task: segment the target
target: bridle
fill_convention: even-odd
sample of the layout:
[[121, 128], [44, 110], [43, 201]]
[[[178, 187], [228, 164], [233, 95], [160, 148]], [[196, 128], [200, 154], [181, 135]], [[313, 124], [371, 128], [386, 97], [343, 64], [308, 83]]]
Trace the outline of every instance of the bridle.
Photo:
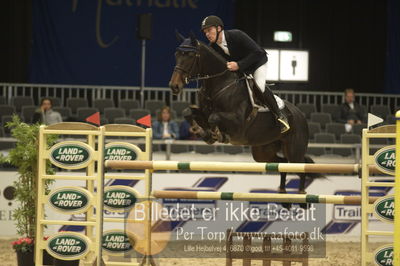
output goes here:
[[195, 58], [189, 70], [187, 70], [182, 67], [178, 65], [175, 66], [174, 71], [177, 71], [182, 73], [186, 76], [184, 79], [185, 84], [187, 84], [192, 81], [194, 81], [205, 80], [215, 78], [223, 75], [229, 70], [227, 69], [219, 73], [212, 75], [205, 75], [201, 76], [200, 74], [193, 76], [192, 72], [195, 67], [199, 68], [200, 54], [199, 49], [193, 46], [187, 45], [180, 45], [177, 49], [177, 51], [186, 52], [195, 52]]
[[[184, 52], [195, 52], [195, 58], [192, 64], [188, 70], [179, 65], [175, 66], [174, 70], [182, 73], [186, 76], [184, 79], [185, 84], [187, 84], [191, 81], [195, 81], [212, 79], [223, 75], [230, 70], [226, 69], [224, 71], [211, 75], [203, 75], [198, 74], [194, 76], [192, 73], [195, 68], [199, 69], [200, 56], [200, 52], [198, 48], [192, 45], [182, 44], [177, 49], [177, 51]], [[217, 90], [218, 92], [214, 96], [214, 100], [222, 95], [226, 89], [227, 89], [239, 81], [246, 77], [241, 77], [236, 79], [227, 85], [222, 88]], [[213, 100], [208, 96], [204, 94], [204, 91], [200, 90], [204, 97], [211, 101]]]

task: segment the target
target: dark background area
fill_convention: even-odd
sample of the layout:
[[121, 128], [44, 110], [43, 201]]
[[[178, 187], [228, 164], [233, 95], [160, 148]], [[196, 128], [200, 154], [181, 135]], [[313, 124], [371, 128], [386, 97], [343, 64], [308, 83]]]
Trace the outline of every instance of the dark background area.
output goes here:
[[[386, 47], [386, 1], [367, 0], [363, 1], [329, 0], [325, 1], [301, 0], [296, 1], [288, 0], [271, 0], [265, 1], [257, 0], [253, 6], [246, 5], [246, 1], [239, 1], [236, 14], [236, 26], [249, 33], [259, 44], [269, 48], [288, 48], [309, 50], [309, 83], [294, 83], [280, 84], [279, 87], [286, 89], [299, 89], [303, 90], [334, 91], [341, 90], [347, 87], [354, 87], [357, 91], [370, 92], [384, 92], [384, 78]], [[293, 32], [293, 43], [277, 43], [273, 41], [273, 30], [287, 30]], [[255, 19], [249, 20], [249, 16]]]
[[28, 72], [31, 47], [32, 33], [32, 19], [31, 15], [32, 11], [32, 5], [30, 0], [7, 0], [1, 2], [0, 15], [0, 31], [3, 36], [2, 40], [0, 43], [0, 82], [13, 82], [26, 83], [28, 80]]
[[[244, 30], [261, 45], [266, 48], [283, 48], [304, 49], [309, 51], [309, 83], [278, 83], [276, 88], [292, 90], [341, 91], [347, 87], [353, 87], [357, 92], [390, 93], [400, 93], [399, 50], [399, 35], [400, 15], [398, 0], [327, 0], [323, 1], [309, 0], [238, 0], [230, 2], [234, 7], [233, 24], [226, 27], [234, 27]], [[1, 31], [5, 37], [0, 44], [1, 51], [0, 82], [17, 82], [24, 83], [29, 82], [28, 73], [32, 40], [32, 3], [28, 0], [7, 0], [2, 2], [2, 7], [0, 11], [0, 23]], [[273, 34], [274, 30], [285, 30], [293, 32], [293, 43], [277, 43], [273, 41]], [[124, 84], [129, 85], [139, 86], [137, 84]]]

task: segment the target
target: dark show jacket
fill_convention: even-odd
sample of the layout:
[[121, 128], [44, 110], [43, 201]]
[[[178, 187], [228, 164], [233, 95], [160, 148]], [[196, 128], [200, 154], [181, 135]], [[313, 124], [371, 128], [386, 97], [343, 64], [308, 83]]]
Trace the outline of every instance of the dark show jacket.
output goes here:
[[253, 74], [256, 69], [268, 61], [267, 55], [265, 50], [263, 49], [253, 40], [245, 33], [240, 30], [235, 29], [231, 30], [224, 30], [225, 38], [230, 55], [227, 55], [219, 45], [213, 42], [210, 46], [216, 51], [220, 54], [228, 61], [233, 61], [237, 62], [239, 67], [239, 71], [248, 74]]
[[351, 109], [348, 103], [344, 103], [341, 105], [340, 112], [340, 122], [346, 123], [349, 120], [358, 120], [363, 121], [363, 117], [365, 113], [361, 106], [358, 103], [354, 102], [354, 109]]

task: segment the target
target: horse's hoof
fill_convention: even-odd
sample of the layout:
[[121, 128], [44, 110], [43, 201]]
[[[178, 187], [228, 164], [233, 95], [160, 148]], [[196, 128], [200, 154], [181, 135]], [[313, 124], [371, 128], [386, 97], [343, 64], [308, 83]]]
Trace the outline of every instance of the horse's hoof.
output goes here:
[[210, 145], [214, 143], [215, 143], [216, 140], [214, 138], [212, 134], [209, 130], [206, 131], [202, 130], [203, 135], [202, 133], [200, 136], [203, 140], [205, 142]]
[[209, 145], [211, 145], [215, 143], [215, 140], [211, 139], [207, 140], [203, 140]]
[[219, 142], [226, 144], [230, 142], [230, 139], [228, 135], [220, 133], [219, 138]]
[[210, 136], [208, 136], [202, 139], [208, 144], [211, 145], [215, 143], [216, 141], [213, 137], [209, 135]]
[[221, 142], [227, 144], [230, 143], [230, 137], [229, 136], [224, 134], [223, 137], [223, 142]]
[[278, 192], [282, 194], [286, 194], [287, 193], [285, 188], [280, 188], [279, 187]]
[[191, 130], [194, 134], [200, 135], [204, 134], [204, 131], [201, 127], [197, 126], [193, 126], [192, 125]]
[[208, 133], [206, 137], [203, 137], [203, 142], [204, 140], [207, 144], [211, 145], [215, 143], [216, 141], [213, 137], [213, 136], [209, 134]]
[[211, 138], [214, 142], [219, 141], [219, 136], [214, 132], [211, 133]]

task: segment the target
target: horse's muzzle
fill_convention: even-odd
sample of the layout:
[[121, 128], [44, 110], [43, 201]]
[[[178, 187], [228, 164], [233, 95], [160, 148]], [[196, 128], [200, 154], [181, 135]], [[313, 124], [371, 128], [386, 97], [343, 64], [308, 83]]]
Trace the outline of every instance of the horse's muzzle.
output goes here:
[[182, 86], [179, 85], [179, 84], [170, 82], [169, 84], [169, 88], [170, 87], [172, 92], [174, 95], [178, 95], [181, 91], [182, 90]]

